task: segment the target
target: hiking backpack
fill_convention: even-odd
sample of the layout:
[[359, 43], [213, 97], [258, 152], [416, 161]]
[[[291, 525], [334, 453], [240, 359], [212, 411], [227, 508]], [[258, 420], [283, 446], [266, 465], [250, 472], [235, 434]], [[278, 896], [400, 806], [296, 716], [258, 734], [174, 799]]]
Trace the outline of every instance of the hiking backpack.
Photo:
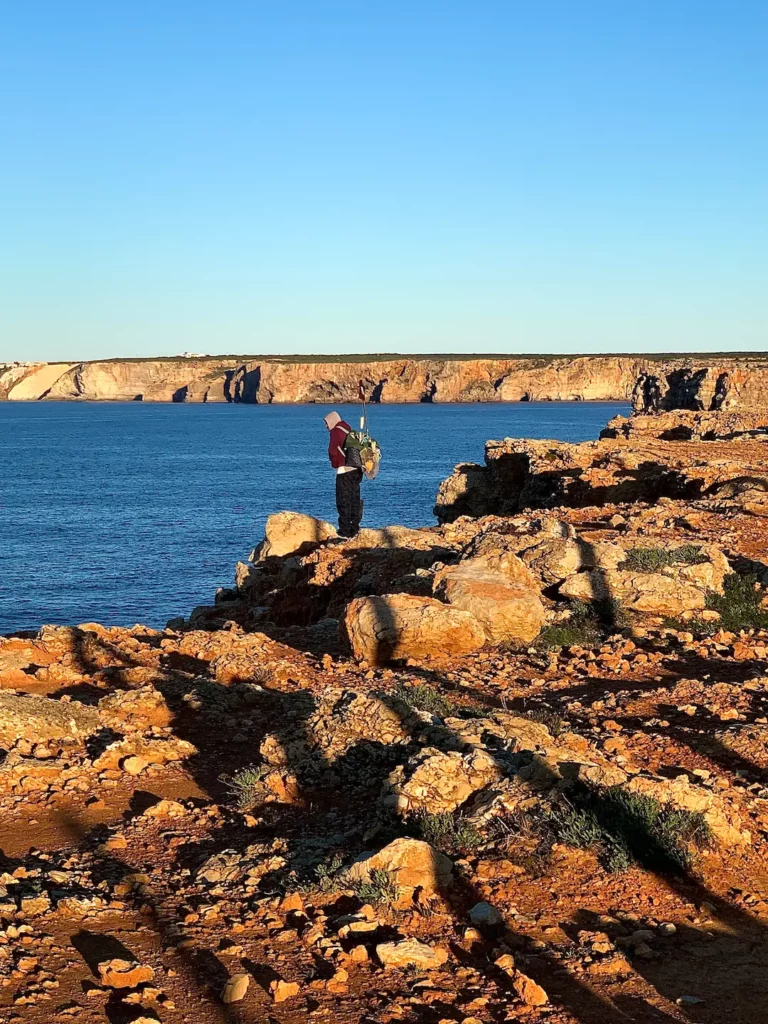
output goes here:
[[346, 465], [352, 467], [362, 469], [367, 479], [374, 479], [378, 473], [381, 456], [381, 450], [376, 440], [370, 437], [367, 432], [363, 431], [350, 430], [347, 434], [343, 447]]

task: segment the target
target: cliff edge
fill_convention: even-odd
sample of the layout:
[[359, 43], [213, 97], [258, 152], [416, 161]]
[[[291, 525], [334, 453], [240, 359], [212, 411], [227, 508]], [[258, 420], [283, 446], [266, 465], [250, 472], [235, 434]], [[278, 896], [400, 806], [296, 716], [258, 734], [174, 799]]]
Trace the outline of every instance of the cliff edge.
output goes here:
[[[730, 381], [731, 393], [768, 394], [768, 359], [761, 356], [727, 357], [714, 363], [688, 357], [665, 359], [634, 355], [502, 358], [400, 357], [320, 361], [230, 356], [120, 360], [72, 363], [17, 363], [0, 366], [0, 400], [49, 400], [268, 403], [341, 403], [357, 401], [358, 382], [362, 380], [372, 401], [385, 403], [615, 400], [630, 400], [638, 379], [657, 381], [650, 389], [651, 396], [679, 392], [681, 381], [689, 381], [690, 401], [699, 401], [707, 388], [694, 382], [712, 381], [709, 390], [723, 392]], [[645, 400], [642, 390], [633, 394], [637, 407]]]

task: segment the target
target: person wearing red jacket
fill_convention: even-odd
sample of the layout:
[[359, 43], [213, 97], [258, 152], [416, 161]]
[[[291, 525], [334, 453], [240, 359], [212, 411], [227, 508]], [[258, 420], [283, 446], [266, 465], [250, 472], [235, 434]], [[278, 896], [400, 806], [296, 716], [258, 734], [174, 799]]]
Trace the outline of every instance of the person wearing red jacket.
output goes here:
[[342, 420], [338, 412], [333, 411], [323, 418], [330, 435], [328, 453], [330, 463], [336, 474], [336, 503], [339, 519], [338, 535], [345, 540], [358, 534], [363, 512], [360, 489], [363, 474], [362, 469], [347, 465], [344, 443], [347, 435], [352, 429], [349, 424]]

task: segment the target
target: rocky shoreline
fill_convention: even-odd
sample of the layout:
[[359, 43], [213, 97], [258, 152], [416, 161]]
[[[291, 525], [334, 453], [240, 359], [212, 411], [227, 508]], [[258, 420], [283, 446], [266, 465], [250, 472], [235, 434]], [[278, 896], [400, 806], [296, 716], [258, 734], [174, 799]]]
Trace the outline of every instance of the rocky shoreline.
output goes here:
[[752, 1022], [768, 1015], [763, 975], [768, 936], [768, 539], [767, 418], [745, 396], [747, 384], [716, 373], [677, 390], [660, 382], [653, 416], [643, 409], [648, 381], [639, 376], [634, 417], [612, 421], [601, 440], [580, 445], [506, 439], [487, 443], [484, 465], [460, 466], [441, 486], [436, 527], [365, 529], [352, 541], [339, 540], [332, 526], [291, 511], [269, 517], [265, 538], [214, 602], [159, 630], [83, 624], [0, 638], [0, 871], [0, 1015], [10, 1021], [214, 1022], [338, 1020], [370, 1024], [496, 1024], [500, 1022]]
[[246, 403], [356, 403], [361, 379], [372, 403], [564, 401], [590, 400], [627, 401], [641, 380], [646, 400], [674, 408], [727, 408], [735, 401], [744, 406], [756, 400], [764, 406], [768, 373], [768, 356], [758, 354], [717, 358], [684, 355], [665, 357], [628, 355], [467, 358], [444, 356], [373, 356], [368, 360], [273, 358], [237, 356], [119, 360], [64, 363], [26, 363], [0, 364], [0, 400], [21, 401], [45, 400]]

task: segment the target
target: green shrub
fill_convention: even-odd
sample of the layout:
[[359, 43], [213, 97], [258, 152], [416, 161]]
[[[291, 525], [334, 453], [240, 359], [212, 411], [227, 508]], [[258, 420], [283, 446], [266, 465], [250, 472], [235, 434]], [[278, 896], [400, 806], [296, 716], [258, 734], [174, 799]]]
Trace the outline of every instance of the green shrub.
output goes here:
[[622, 787], [616, 786], [602, 792], [586, 788], [577, 790], [570, 801], [565, 801], [551, 812], [551, 823], [561, 841], [580, 848], [595, 849], [604, 865], [610, 871], [621, 871], [636, 863], [655, 871], [685, 872], [691, 867], [693, 847], [705, 847], [711, 840], [710, 830], [701, 814], [666, 807], [652, 797], [630, 793]]
[[424, 711], [439, 718], [454, 717], [482, 717], [486, 712], [478, 706], [465, 706], [455, 702], [432, 687], [423, 683], [411, 686], [400, 683], [388, 694], [414, 710]]
[[247, 811], [262, 803], [265, 795], [263, 780], [269, 769], [264, 765], [250, 765], [231, 775], [220, 775], [220, 781], [224, 784], [239, 810]]
[[548, 650], [557, 650], [565, 647], [578, 646], [587, 647], [592, 646], [600, 641], [599, 623], [594, 609], [582, 601], [574, 601], [571, 605], [571, 614], [570, 618], [560, 623], [544, 627], [536, 640], [536, 646]]
[[301, 888], [308, 889], [317, 888], [324, 892], [332, 892], [343, 888], [339, 873], [343, 862], [342, 856], [337, 853], [328, 858], [316, 866], [314, 870], [314, 882], [305, 884]]
[[400, 889], [395, 882], [391, 873], [383, 869], [373, 869], [368, 880], [352, 880], [349, 884], [356, 894], [364, 903], [379, 904], [390, 904], [398, 900]]
[[710, 593], [707, 600], [707, 607], [718, 612], [721, 617], [718, 626], [732, 632], [750, 629], [768, 629], [768, 611], [760, 607], [762, 596], [761, 592], [757, 587], [757, 578], [754, 574], [741, 575], [734, 573], [725, 577], [724, 584], [724, 594]]
[[627, 551], [625, 561], [618, 567], [623, 570], [644, 573], [656, 573], [667, 567], [680, 564], [691, 565], [702, 564], [708, 561], [707, 557], [696, 544], [686, 544], [676, 548], [670, 549], [666, 548], [638, 547]]
[[555, 739], [567, 730], [567, 722], [555, 712], [545, 708], [532, 710], [527, 712], [523, 715], [531, 721], [544, 725]]
[[338, 893], [351, 890], [365, 903], [377, 904], [394, 902], [398, 898], [400, 891], [391, 873], [383, 869], [373, 869], [367, 879], [351, 879], [346, 870], [342, 870], [343, 858], [339, 852], [327, 858], [315, 867], [313, 873], [299, 883], [299, 890], [305, 892], [319, 891], [323, 893]]
[[438, 717], [443, 718], [453, 715], [455, 707], [452, 701], [431, 687], [425, 684], [418, 684], [414, 686], [407, 686], [399, 683], [391, 692], [393, 696], [407, 705], [414, 710], [425, 711]]
[[410, 824], [419, 837], [437, 849], [450, 855], [465, 854], [479, 847], [483, 842], [483, 837], [474, 825], [461, 815], [455, 816], [448, 812], [431, 814], [422, 810], [412, 818]]

